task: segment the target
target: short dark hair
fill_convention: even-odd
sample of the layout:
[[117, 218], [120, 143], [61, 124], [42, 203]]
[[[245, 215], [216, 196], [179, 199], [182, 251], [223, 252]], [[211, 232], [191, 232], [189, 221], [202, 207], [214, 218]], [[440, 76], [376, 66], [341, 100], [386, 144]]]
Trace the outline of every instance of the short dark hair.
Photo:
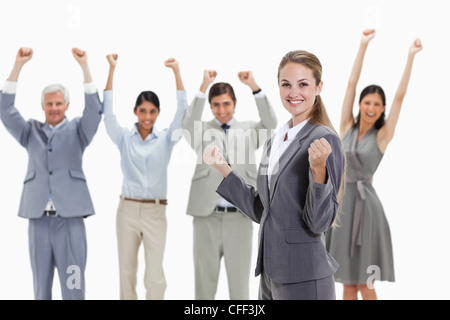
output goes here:
[[136, 105], [135, 103], [134, 111], [136, 111], [139, 106], [144, 102], [146, 101], [151, 103], [157, 107], [159, 111], [160, 107], [160, 104], [158, 96], [153, 92], [151, 91], [142, 91], [138, 96], [136, 100]]
[[[366, 95], [371, 94], [379, 94], [382, 100], [382, 103], [385, 108], [386, 106], [386, 99], [384, 91], [380, 86], [376, 85], [370, 85], [368, 86], [362, 90], [361, 95], [360, 93], [359, 104], [363, 100]], [[385, 111], [384, 111], [376, 122], [374, 126], [377, 130], [381, 128], [385, 123]], [[360, 113], [359, 113], [356, 120], [356, 125], [359, 125], [360, 117]]]
[[229, 94], [235, 104], [236, 102], [236, 97], [234, 91], [232, 87], [229, 83], [220, 82], [215, 84], [210, 88], [209, 93], [208, 100], [210, 104], [213, 97], [219, 96], [223, 94]]

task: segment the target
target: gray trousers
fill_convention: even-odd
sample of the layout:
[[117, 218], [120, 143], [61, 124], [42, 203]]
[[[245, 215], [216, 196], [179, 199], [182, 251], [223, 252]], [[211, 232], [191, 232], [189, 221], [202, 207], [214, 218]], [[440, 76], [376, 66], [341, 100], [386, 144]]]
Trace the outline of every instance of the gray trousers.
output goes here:
[[52, 288], [55, 266], [57, 269], [61, 286], [62, 298], [65, 300], [85, 300], [85, 283], [84, 274], [85, 270], [87, 253], [86, 234], [83, 217], [69, 218], [64, 218], [57, 216], [44, 216], [37, 219], [29, 219], [29, 249], [32, 272], [33, 272], [34, 294], [36, 300], [48, 300], [52, 299]]
[[193, 222], [193, 229], [194, 237], [193, 241], [194, 251], [195, 287], [195, 299], [200, 300], [214, 300], [217, 289], [222, 256], [224, 258], [229, 290], [229, 295], [231, 300], [249, 300], [249, 288], [252, 248], [252, 240], [253, 222], [241, 212], [230, 212], [224, 213], [215, 211], [210, 216], [202, 217], [194, 217]]
[[271, 280], [264, 272], [260, 276], [259, 300], [336, 300], [334, 275], [332, 275], [326, 278], [296, 283], [278, 283]]

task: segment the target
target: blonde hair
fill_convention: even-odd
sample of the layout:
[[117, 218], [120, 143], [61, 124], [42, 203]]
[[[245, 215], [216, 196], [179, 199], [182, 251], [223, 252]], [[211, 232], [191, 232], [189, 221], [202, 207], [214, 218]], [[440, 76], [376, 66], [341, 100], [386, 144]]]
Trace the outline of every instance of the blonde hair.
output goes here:
[[[280, 80], [280, 71], [289, 63], [297, 63], [309, 69], [313, 72], [313, 76], [316, 82], [316, 86], [318, 86], [322, 80], [322, 66], [320, 61], [317, 56], [309, 52], [303, 50], [289, 51], [282, 59], [279, 65], [278, 72], [278, 83]], [[322, 125], [331, 129], [339, 137], [337, 132], [331, 122], [322, 99], [319, 94], [316, 98], [313, 106], [308, 117], [310, 118], [309, 122], [313, 124]], [[339, 207], [338, 212], [334, 221], [333, 226], [336, 226], [338, 218], [341, 212], [342, 206], [341, 207], [345, 186], [345, 179], [346, 173], [344, 169], [339, 190], [337, 196]], [[344, 151], [342, 148], [342, 152], [344, 156], [344, 163], [345, 167], [346, 160]]]

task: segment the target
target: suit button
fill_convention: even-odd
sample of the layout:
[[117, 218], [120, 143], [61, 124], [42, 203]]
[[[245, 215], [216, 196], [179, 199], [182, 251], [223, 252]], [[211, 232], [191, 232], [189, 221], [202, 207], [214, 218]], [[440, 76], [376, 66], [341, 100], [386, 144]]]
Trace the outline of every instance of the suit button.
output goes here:
[[54, 173], [51, 171], [49, 171], [49, 175], [52, 175]]
[[51, 152], [53, 151], [51, 147], [48, 151]]

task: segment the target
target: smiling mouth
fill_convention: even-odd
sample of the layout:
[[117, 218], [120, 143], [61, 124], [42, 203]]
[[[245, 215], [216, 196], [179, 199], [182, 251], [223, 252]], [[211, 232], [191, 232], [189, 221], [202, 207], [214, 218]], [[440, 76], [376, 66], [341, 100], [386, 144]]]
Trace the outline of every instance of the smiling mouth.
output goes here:
[[377, 115], [374, 113], [366, 113], [367, 116], [371, 117], [375, 117]]
[[299, 105], [305, 101], [303, 100], [286, 100], [290, 103], [289, 104], [296, 106]]

